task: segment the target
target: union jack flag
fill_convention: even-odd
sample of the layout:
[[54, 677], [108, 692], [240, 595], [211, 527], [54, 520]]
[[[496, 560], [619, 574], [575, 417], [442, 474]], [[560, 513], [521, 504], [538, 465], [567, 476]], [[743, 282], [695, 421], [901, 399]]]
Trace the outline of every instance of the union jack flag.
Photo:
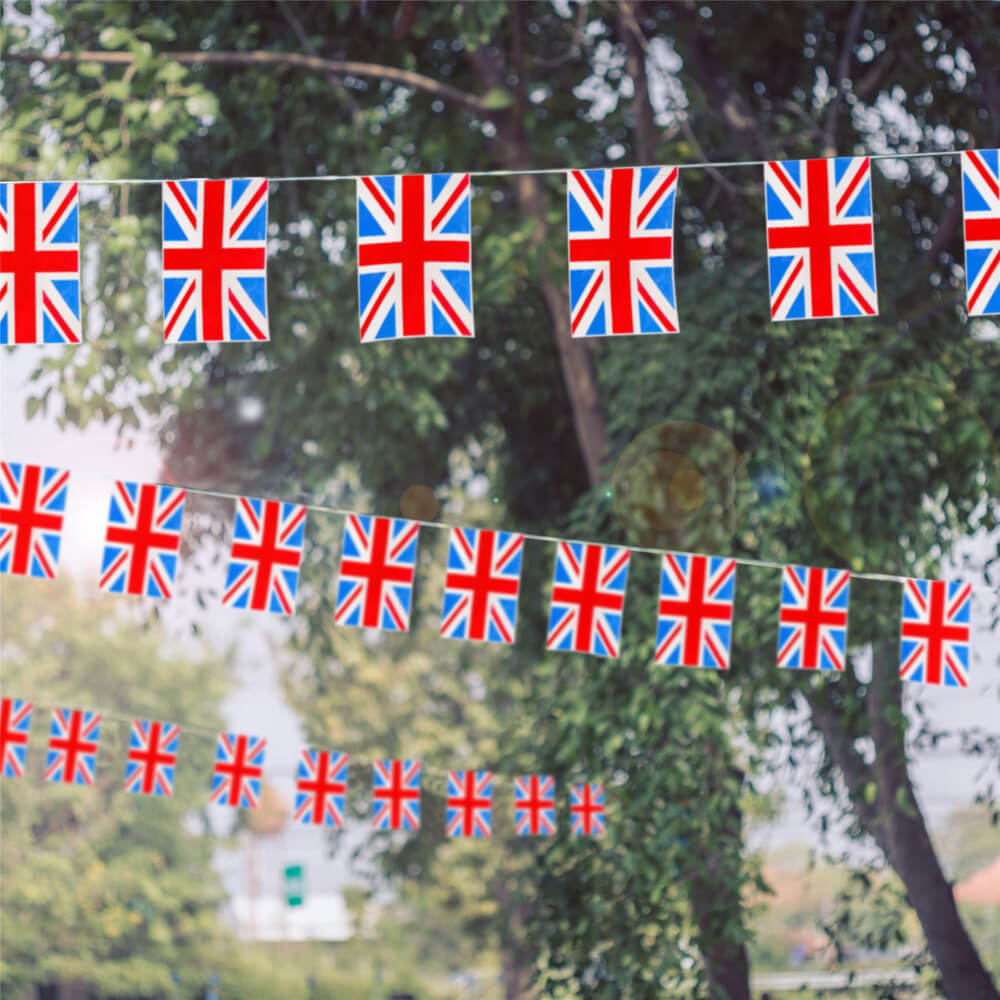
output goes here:
[[92, 711], [55, 709], [52, 716], [49, 745], [44, 774], [45, 780], [91, 786], [94, 781], [101, 720], [101, 715]]
[[867, 157], [770, 162], [765, 165], [766, 207], [771, 313], [773, 320], [809, 319], [877, 314], [870, 162]]
[[0, 344], [80, 343], [82, 332], [80, 297], [78, 188], [74, 182], [0, 184]]
[[307, 507], [285, 502], [243, 498], [238, 498], [232, 547], [223, 596], [223, 605], [288, 614], [293, 614], [304, 541]]
[[126, 762], [124, 789], [129, 792], [160, 797], [172, 796], [180, 732], [180, 728], [177, 724], [143, 720], [134, 720], [131, 727]]
[[729, 669], [733, 610], [735, 563], [733, 559], [674, 553], [664, 553], [662, 564], [655, 660], [658, 664]]
[[559, 542], [558, 547], [548, 628], [547, 649], [588, 653], [611, 657], [618, 657], [630, 550], [625, 548], [575, 542]]
[[604, 170], [575, 170], [569, 174], [568, 191], [569, 271], [572, 333], [574, 337], [621, 334], [676, 333], [678, 326], [673, 274], [673, 221], [678, 172], [676, 167], [645, 167]]
[[442, 618], [441, 635], [445, 637], [510, 644], [514, 642], [524, 535], [503, 531], [481, 530], [456, 527], [451, 530]]
[[341, 753], [303, 749], [297, 767], [295, 805], [293, 818], [300, 823], [341, 827], [343, 823], [348, 772], [348, 754]]
[[420, 786], [421, 762], [413, 760], [382, 760], [374, 762], [373, 801], [373, 826], [378, 830], [398, 830], [413, 831], [420, 827]]
[[226, 733], [220, 735], [217, 744], [210, 795], [211, 802], [234, 807], [256, 809], [259, 804], [261, 783], [267, 739], [239, 734]]
[[108, 592], [163, 598], [172, 597], [171, 589], [176, 571], [185, 496], [184, 489], [163, 485], [147, 485], [117, 481], [111, 498], [109, 518], [101, 570], [100, 588]]
[[906, 579], [903, 586], [901, 632], [900, 675], [903, 679], [926, 684], [966, 688], [968, 684], [970, 650], [972, 585], [958, 581], [934, 581]]
[[408, 631], [416, 559], [419, 525], [408, 520], [350, 514], [346, 519], [335, 612], [335, 624], [399, 631]]
[[69, 476], [69, 472], [52, 467], [0, 462], [0, 573], [23, 575], [40, 578], [54, 578], [58, 560]]
[[461, 837], [488, 838], [491, 833], [492, 788], [492, 776], [490, 772], [480, 771], [449, 771], [446, 805], [446, 836], [451, 837]]
[[596, 836], [605, 833], [604, 812], [604, 795], [602, 785], [598, 784], [571, 785], [570, 809], [571, 813], [571, 834], [576, 835]]
[[0, 700], [0, 757], [3, 777], [14, 778], [22, 777], [24, 773], [26, 750], [29, 737], [32, 709], [31, 701], [6, 697]]
[[551, 775], [516, 777], [514, 785], [515, 809], [515, 826], [517, 835], [548, 835], [556, 833], [555, 808], [555, 780]]
[[361, 342], [413, 336], [473, 336], [470, 218], [470, 179], [468, 173], [362, 177], [357, 183], [359, 291]]
[[786, 566], [783, 571], [781, 601], [779, 613], [778, 666], [788, 668], [834, 670], [841, 671], [845, 668], [850, 574], [845, 570], [810, 568], [799, 566]]
[[266, 285], [267, 179], [261, 179], [166, 181], [163, 186], [163, 292], [166, 342], [268, 341], [269, 337]]
[[970, 315], [987, 315], [1000, 314], [1000, 149], [962, 151], [965, 252], [967, 285], [967, 307]]

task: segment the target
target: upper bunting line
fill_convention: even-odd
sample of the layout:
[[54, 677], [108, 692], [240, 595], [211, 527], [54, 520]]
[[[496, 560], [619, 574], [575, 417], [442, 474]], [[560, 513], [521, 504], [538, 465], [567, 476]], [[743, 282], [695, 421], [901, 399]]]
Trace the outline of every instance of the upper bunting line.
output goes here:
[[[91, 178], [52, 178], [38, 180], [34, 183], [75, 183], [85, 186], [157, 185], [180, 178], [175, 176], [159, 178], [95, 179]], [[509, 176], [570, 174], [576, 167], [554, 167], [553, 168], [505, 169], [482, 171], [463, 171], [471, 177], [504, 177]], [[264, 178], [270, 182], [315, 182], [357, 181], [374, 175], [369, 174], [339, 174], [268, 176]], [[768, 160], [706, 161], [672, 164], [677, 170], [712, 169], [764, 166], [773, 161]], [[961, 155], [962, 149], [923, 152], [872, 154], [858, 153], [871, 161], [947, 157]], [[622, 168], [628, 165], [617, 162], [602, 169]], [[387, 176], [396, 176], [390, 172]]]
[[[231, 500], [237, 502], [246, 495], [216, 490], [156, 482], [155, 485], [177, 487], [189, 493]], [[903, 584], [914, 577], [873, 572], [851, 571], [851, 578]], [[587, 545], [594, 543], [587, 540], [562, 536], [551, 536], [517, 531], [524, 539], [551, 544], [563, 542]], [[306, 502], [292, 501], [312, 511], [345, 517], [358, 514], [359, 511]], [[734, 556], [729, 556], [736, 564], [769, 569], [784, 570], [789, 562], [777, 562]], [[408, 522], [424, 527], [442, 530], [465, 525], [456, 525], [449, 522], [428, 521], [407, 517]], [[632, 552], [657, 556], [663, 556], [664, 548], [629, 545], [621, 546]], [[972, 592], [1000, 596], [1000, 587], [971, 584]], [[277, 498], [259, 498], [273, 501]]]

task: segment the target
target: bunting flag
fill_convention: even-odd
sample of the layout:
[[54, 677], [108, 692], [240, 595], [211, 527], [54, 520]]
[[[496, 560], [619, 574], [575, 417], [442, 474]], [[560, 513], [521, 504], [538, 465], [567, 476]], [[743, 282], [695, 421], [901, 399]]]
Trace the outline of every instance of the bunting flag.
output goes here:
[[101, 715], [92, 711], [57, 709], [53, 713], [44, 776], [49, 781], [91, 786], [94, 781], [99, 740]]
[[450, 536], [441, 631], [443, 637], [510, 644], [514, 643], [524, 535], [511, 532], [453, 527]]
[[335, 614], [335, 624], [406, 632], [409, 627], [419, 528], [419, 524], [406, 520], [350, 514], [345, 523]]
[[560, 541], [558, 545], [547, 637], [547, 649], [587, 653], [615, 658], [619, 655], [622, 618], [630, 554], [630, 550], [619, 547]]
[[267, 739], [239, 734], [226, 733], [220, 735], [217, 744], [210, 795], [210, 802], [233, 807], [254, 809], [258, 807]]
[[80, 291], [78, 188], [77, 183], [57, 182], [29, 183], [0, 183], [0, 345], [80, 343], [82, 334]]
[[841, 671], [845, 668], [850, 574], [845, 570], [810, 568], [799, 566], [787, 566], [783, 569], [781, 599], [779, 615], [778, 666], [787, 668], [832, 670]]
[[112, 496], [101, 570], [100, 588], [108, 592], [169, 599], [172, 595], [172, 587], [176, 571], [185, 496], [184, 489], [162, 485], [146, 485], [117, 481]]
[[172, 796], [180, 732], [180, 727], [176, 724], [136, 719], [131, 725], [125, 772], [124, 789], [129, 792], [160, 797]]
[[769, 162], [765, 165], [766, 213], [771, 315], [774, 320], [813, 319], [877, 314], [870, 165], [868, 157]]
[[900, 675], [902, 679], [932, 685], [967, 688], [968, 684], [970, 653], [972, 586], [958, 581], [934, 581], [906, 579], [903, 586], [900, 655]]
[[962, 178], [967, 296], [968, 315], [1000, 315], [1000, 149], [962, 151]]
[[296, 775], [296, 794], [293, 818], [298, 823], [343, 827], [348, 768], [348, 755], [343, 753], [305, 749], [301, 752]]
[[453, 837], [489, 838], [491, 834], [492, 791], [492, 776], [489, 771], [449, 771], [446, 805], [446, 836]]
[[555, 778], [547, 775], [515, 777], [514, 787], [515, 833], [521, 836], [551, 835], [556, 833], [555, 808]]
[[445, 336], [473, 337], [470, 216], [471, 190], [469, 173], [362, 177], [357, 181], [358, 267], [361, 342], [368, 342], [404, 337]]
[[164, 341], [172, 343], [269, 340], [267, 310], [266, 271], [267, 204], [268, 180], [262, 179], [166, 181], [163, 185], [163, 267]]
[[655, 662], [664, 665], [728, 669], [730, 663], [735, 573], [735, 559], [676, 553], [664, 553], [662, 561]]
[[673, 223], [678, 173], [675, 167], [646, 167], [570, 171], [568, 178], [569, 277], [572, 336], [577, 337], [624, 334], [677, 333], [678, 327], [673, 275]]
[[0, 761], [2, 761], [2, 776], [6, 778], [18, 778], [24, 775], [26, 749], [29, 737], [32, 712], [32, 703], [23, 699], [5, 697], [0, 700]]
[[374, 762], [373, 795], [373, 826], [378, 830], [417, 830], [420, 825], [420, 798], [421, 762], [414, 760], [382, 760]]
[[3, 462], [0, 466], [0, 573], [52, 579], [56, 574], [69, 478], [69, 473], [53, 467]]
[[307, 508], [301, 505], [268, 500], [240, 498], [237, 504], [231, 553], [222, 600], [223, 605], [267, 611], [289, 615], [294, 613], [296, 594], [303, 551]]
[[570, 809], [571, 817], [571, 833], [576, 836], [597, 836], [605, 833], [604, 810], [604, 793], [602, 784], [571, 785]]

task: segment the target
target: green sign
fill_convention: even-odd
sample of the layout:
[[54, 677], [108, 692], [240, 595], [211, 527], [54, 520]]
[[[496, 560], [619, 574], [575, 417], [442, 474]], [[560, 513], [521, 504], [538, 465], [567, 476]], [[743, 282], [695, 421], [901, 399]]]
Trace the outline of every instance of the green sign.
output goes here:
[[289, 907], [303, 906], [305, 887], [303, 866], [300, 864], [286, 865], [284, 870], [286, 897], [286, 902]]

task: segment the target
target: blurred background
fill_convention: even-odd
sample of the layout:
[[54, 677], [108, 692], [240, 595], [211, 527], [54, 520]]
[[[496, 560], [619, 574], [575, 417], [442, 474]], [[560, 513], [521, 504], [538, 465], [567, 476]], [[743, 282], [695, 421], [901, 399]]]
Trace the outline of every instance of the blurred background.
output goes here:
[[[547, 169], [911, 153], [1000, 146], [1000, 90], [993, 4], [432, 3], [428, 2], [3, 3], [0, 181], [71, 177], [106, 182], [81, 188], [84, 345], [6, 348], [0, 356], [0, 452], [4, 460], [62, 466], [72, 473], [57, 581], [0, 577], [3, 694], [36, 702], [26, 778], [0, 783], [0, 992], [6, 998], [391, 998], [916, 996], [994, 998], [1000, 965], [1000, 643], [997, 639], [1000, 333], [992, 319], [966, 316], [958, 157], [877, 160], [872, 167], [879, 317], [773, 324], [769, 319], [761, 166], [683, 170], [674, 225], [679, 334], [577, 342], [569, 334], [564, 174], [475, 177], [472, 204], [475, 340], [359, 344], [354, 182], [272, 182], [269, 204], [268, 344], [163, 344], [160, 187], [135, 179]], [[333, 627], [333, 589], [343, 518], [311, 511], [297, 612], [291, 619], [221, 607], [220, 593], [233, 518], [233, 501], [189, 493], [176, 598], [168, 602], [101, 595], [97, 582], [112, 480], [151, 481], [426, 520], [876, 573], [966, 579], [976, 585], [970, 688], [937, 690], [898, 682], [899, 584], [858, 578], [851, 585], [850, 665], [843, 675], [815, 677], [775, 668], [779, 570], [739, 567], [731, 670], [725, 674], [652, 666], [657, 559], [634, 557], [619, 660], [543, 653], [553, 546], [527, 543], [516, 644], [509, 650], [439, 638], [446, 532], [422, 532], [412, 629], [399, 636]], [[515, 838], [510, 775], [604, 782], [609, 816], [604, 838], [571, 838], [562, 802], [556, 838]], [[351, 753], [349, 819], [334, 833], [291, 822], [296, 760], [305, 745]], [[104, 711], [95, 788], [60, 787], [40, 779], [50, 706]], [[183, 728], [174, 797], [149, 801], [121, 790], [130, 718], [174, 720]], [[250, 813], [207, 805], [214, 734], [225, 729], [268, 738], [262, 807]], [[422, 830], [403, 838], [370, 830], [370, 761], [405, 756], [425, 761]], [[494, 835], [486, 843], [444, 839], [444, 776], [451, 767], [495, 770]]]

